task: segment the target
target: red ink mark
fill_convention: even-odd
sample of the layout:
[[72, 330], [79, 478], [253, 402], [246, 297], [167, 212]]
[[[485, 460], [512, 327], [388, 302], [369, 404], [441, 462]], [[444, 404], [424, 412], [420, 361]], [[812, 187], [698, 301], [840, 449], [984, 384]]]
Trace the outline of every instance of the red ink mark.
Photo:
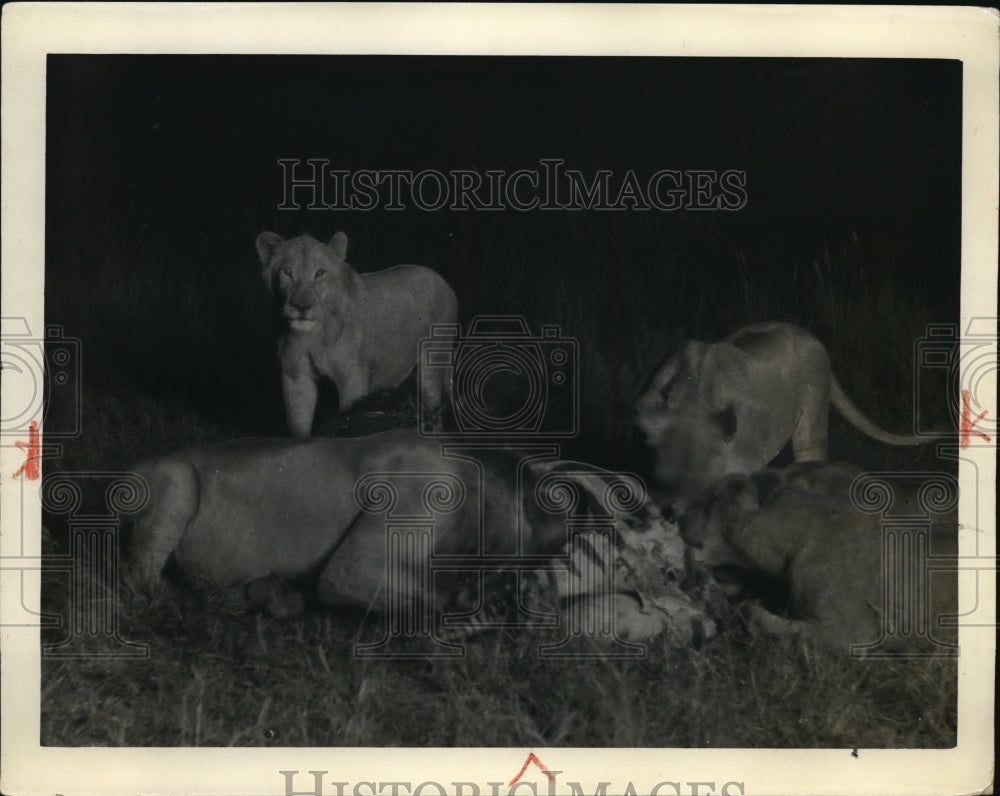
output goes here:
[[546, 776], [550, 781], [554, 782], [556, 778], [545, 766], [532, 751], [528, 756], [524, 764], [519, 772], [508, 784], [508, 789], [520, 780], [530, 763], [534, 763]]
[[962, 391], [962, 409], [960, 433], [960, 448], [967, 448], [970, 443], [970, 434], [974, 434], [987, 442], [991, 441], [990, 437], [984, 433], [974, 429], [974, 426], [988, 414], [988, 410], [984, 410], [973, 419], [970, 411], [971, 395], [971, 391], [967, 389]]
[[27, 443], [19, 441], [15, 442], [16, 447], [26, 452], [26, 462], [12, 475], [15, 479], [21, 476], [28, 480], [38, 480], [40, 476], [40, 451], [38, 425], [38, 421], [31, 421], [29, 428], [29, 439]]

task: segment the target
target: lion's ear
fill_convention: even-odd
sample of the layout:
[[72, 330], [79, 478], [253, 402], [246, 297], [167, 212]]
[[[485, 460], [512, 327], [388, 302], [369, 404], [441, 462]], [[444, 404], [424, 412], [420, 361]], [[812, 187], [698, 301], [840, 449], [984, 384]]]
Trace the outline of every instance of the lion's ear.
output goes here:
[[661, 365], [648, 380], [645, 390], [635, 403], [635, 410], [641, 414], [654, 411], [666, 405], [678, 375], [684, 362], [679, 354], [670, 358]]
[[766, 469], [753, 474], [751, 477], [756, 486], [758, 501], [763, 503], [771, 498], [781, 491], [787, 483], [786, 477], [781, 471], [774, 469]]
[[342, 231], [338, 231], [331, 239], [328, 246], [339, 260], [346, 260], [346, 256], [348, 241], [346, 234]]
[[284, 242], [280, 236], [272, 232], [264, 231], [256, 238], [256, 249], [261, 263], [266, 268], [269, 264], [275, 249]]

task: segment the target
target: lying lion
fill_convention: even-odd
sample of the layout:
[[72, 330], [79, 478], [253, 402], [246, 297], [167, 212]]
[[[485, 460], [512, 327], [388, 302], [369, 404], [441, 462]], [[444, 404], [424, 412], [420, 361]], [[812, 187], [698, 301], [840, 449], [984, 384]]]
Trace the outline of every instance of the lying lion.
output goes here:
[[[614, 500], [621, 478], [584, 464], [559, 475], [542, 498], [535, 492], [559, 463], [534, 461], [523, 469], [522, 484], [514, 483], [517, 460], [484, 462], [485, 472], [473, 460], [443, 456], [440, 447], [408, 429], [357, 438], [242, 440], [180, 452], [142, 464], [135, 470], [149, 485], [150, 497], [146, 509], [134, 519], [127, 561], [135, 586], [158, 589], [168, 560], [197, 581], [267, 593], [273, 582], [313, 581], [317, 598], [329, 605], [355, 605], [381, 612], [404, 602], [441, 609], [454, 596], [439, 591], [436, 578], [423, 578], [430, 557], [494, 556], [495, 566], [478, 559], [463, 568], [471, 571], [503, 567], [504, 557], [533, 556], [539, 567], [523, 572], [527, 603], [555, 606], [573, 597], [587, 598], [609, 569], [616, 573], [607, 606], [615, 613], [619, 639], [642, 639], [665, 631], [678, 642], [714, 635], [714, 624], [679, 586], [684, 576], [684, 547], [676, 525], [669, 523], [643, 494], [601, 524], [614, 539], [613, 549], [595, 553], [585, 540], [567, 538], [566, 510], [593, 514], [599, 501]], [[432, 527], [430, 541], [402, 541], [388, 532], [395, 525], [403, 529]]]
[[[433, 324], [454, 324], [457, 316], [457, 297], [442, 277], [425, 267], [406, 265], [360, 275], [346, 262], [347, 238], [343, 232], [336, 233], [327, 246], [307, 235], [286, 241], [272, 232], [261, 232], [255, 243], [263, 269], [263, 276], [275, 299], [282, 324], [277, 345], [288, 428], [293, 436], [304, 437], [311, 435], [320, 379], [329, 379], [337, 386], [340, 412], [344, 412], [370, 392], [397, 387], [409, 376], [417, 362], [419, 340], [429, 336]], [[432, 418], [451, 395], [450, 371], [438, 367], [420, 382], [424, 415]]]
[[[913, 485], [900, 487], [890, 516], [911, 518], [898, 527], [883, 526], [883, 514], [859, 509], [855, 480], [861, 472], [843, 463], [808, 463], [727, 479], [704, 506], [693, 510], [681, 519], [681, 531], [698, 566], [708, 569], [735, 565], [788, 582], [789, 603], [782, 617], [754, 605], [749, 609], [752, 620], [768, 634], [801, 634], [838, 653], [897, 650], [931, 639], [940, 643], [941, 650], [955, 641], [954, 629], [938, 627], [938, 618], [955, 615], [957, 608], [957, 526], [953, 502], [939, 506], [945, 513], [924, 512]], [[883, 551], [886, 532], [912, 545], [889, 549], [905, 550], [895, 562]], [[929, 537], [922, 543], [914, 529], [928, 528]]]
[[917, 437], [894, 435], [879, 428], [850, 401], [831, 372], [829, 357], [822, 343], [805, 330], [789, 323], [762, 323], [743, 328], [725, 341], [714, 343], [689, 341], [655, 373], [645, 394], [637, 401], [637, 424], [656, 453], [655, 473], [664, 490], [663, 498], [679, 514], [706, 499], [726, 475], [755, 473], [772, 461], [790, 440], [795, 462], [822, 461], [827, 459], [828, 417], [830, 402], [854, 427], [878, 441], [895, 445], [916, 445], [923, 441]]

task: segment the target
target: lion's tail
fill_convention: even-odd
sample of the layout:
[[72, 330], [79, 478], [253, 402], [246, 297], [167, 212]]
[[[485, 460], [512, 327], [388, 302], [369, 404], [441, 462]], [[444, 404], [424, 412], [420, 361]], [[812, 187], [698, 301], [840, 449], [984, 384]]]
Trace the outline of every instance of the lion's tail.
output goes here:
[[844, 418], [859, 430], [871, 438], [886, 444], [901, 446], [913, 446], [925, 443], [926, 439], [916, 436], [897, 435], [883, 430], [867, 417], [861, 411], [849, 398], [834, 376], [831, 373], [831, 402]]

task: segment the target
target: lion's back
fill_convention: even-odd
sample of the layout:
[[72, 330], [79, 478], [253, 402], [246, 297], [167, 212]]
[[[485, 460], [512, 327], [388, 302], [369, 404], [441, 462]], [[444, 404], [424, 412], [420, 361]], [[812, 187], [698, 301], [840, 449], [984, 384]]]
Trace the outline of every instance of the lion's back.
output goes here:
[[382, 318], [393, 320], [391, 313], [400, 313], [395, 317], [396, 322], [450, 323], [456, 320], [458, 303], [455, 293], [443, 277], [431, 269], [417, 265], [400, 265], [388, 269], [362, 274], [366, 290], [369, 312], [377, 312]]
[[388, 388], [397, 386], [413, 369], [417, 361], [419, 341], [430, 336], [434, 324], [456, 324], [458, 307], [457, 297], [444, 278], [431, 269], [415, 265], [401, 265], [388, 269], [361, 275], [365, 285], [365, 309], [364, 322], [367, 348], [374, 388]]
[[133, 470], [149, 484], [149, 504], [137, 518], [129, 558], [148, 580], [154, 580], [172, 552], [182, 570], [221, 584], [244, 582], [271, 574], [293, 578], [319, 563], [363, 511], [356, 492], [367, 473], [401, 473], [403, 485], [413, 481], [412, 474], [430, 474], [455, 469], [441, 456], [440, 447], [411, 430], [395, 430], [363, 438], [243, 439], [180, 451], [136, 466]]

